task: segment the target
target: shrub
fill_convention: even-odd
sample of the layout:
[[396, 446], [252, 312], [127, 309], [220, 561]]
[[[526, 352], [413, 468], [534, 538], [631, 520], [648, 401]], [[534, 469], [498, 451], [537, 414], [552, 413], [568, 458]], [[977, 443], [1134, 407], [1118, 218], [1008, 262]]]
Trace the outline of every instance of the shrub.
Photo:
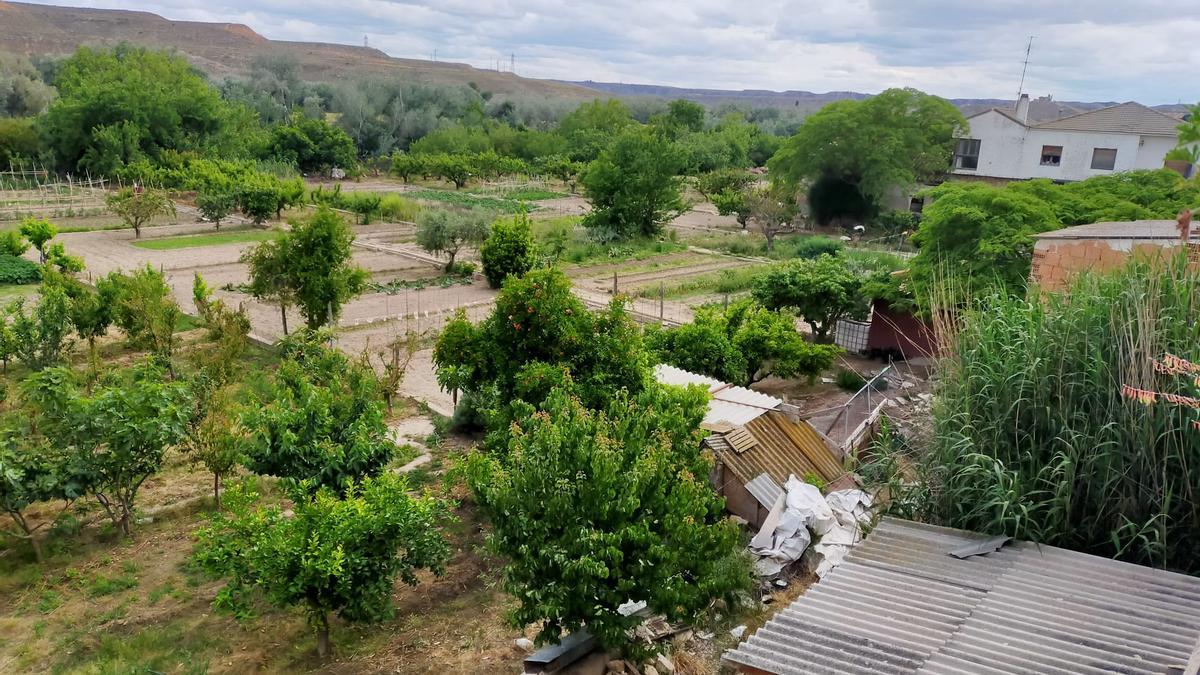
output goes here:
[[528, 215], [522, 212], [510, 219], [501, 219], [492, 224], [492, 232], [480, 249], [480, 255], [484, 274], [491, 288], [499, 288], [509, 276], [522, 276], [533, 267], [537, 258], [536, 247]]
[[791, 240], [790, 248], [792, 257], [810, 260], [816, 259], [823, 255], [835, 256], [842, 251], [843, 245], [841, 241], [822, 236], [812, 236], [810, 237], [802, 237]]
[[837, 372], [834, 379], [838, 387], [846, 391], [855, 392], [859, 391], [866, 383], [866, 379], [860, 374], [853, 370], [845, 368], [840, 368]]
[[0, 284], [27, 284], [39, 282], [41, 278], [41, 270], [40, 266], [28, 260], [5, 253], [0, 253]]
[[30, 245], [19, 231], [15, 230], [6, 230], [0, 233], [0, 253], [12, 257], [21, 257], [30, 247]]

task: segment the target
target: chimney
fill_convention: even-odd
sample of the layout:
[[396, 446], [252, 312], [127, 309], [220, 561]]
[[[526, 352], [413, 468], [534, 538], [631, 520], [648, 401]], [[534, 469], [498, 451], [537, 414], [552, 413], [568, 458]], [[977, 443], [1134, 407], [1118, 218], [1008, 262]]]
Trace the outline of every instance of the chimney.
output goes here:
[[1030, 102], [1030, 98], [1028, 94], [1021, 94], [1019, 99], [1016, 104], [1016, 117], [1024, 124], [1028, 124], [1028, 117]]

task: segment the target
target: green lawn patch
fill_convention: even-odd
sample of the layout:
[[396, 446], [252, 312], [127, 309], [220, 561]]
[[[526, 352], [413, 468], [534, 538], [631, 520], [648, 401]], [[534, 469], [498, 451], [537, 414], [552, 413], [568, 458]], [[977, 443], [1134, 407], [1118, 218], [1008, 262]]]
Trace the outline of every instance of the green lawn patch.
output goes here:
[[415, 199], [425, 201], [433, 201], [463, 208], [475, 208], [508, 213], [516, 213], [523, 209], [532, 211], [538, 207], [534, 205], [526, 205], [519, 201], [509, 199], [475, 195], [469, 192], [427, 189], [407, 194], [407, 196]]
[[[699, 275], [666, 284], [662, 289], [665, 299], [676, 299], [713, 293], [722, 294], [734, 294], [750, 290], [756, 280], [770, 265], [753, 265], [749, 266], [722, 270], [718, 272]], [[637, 296], [645, 298], [659, 298], [660, 288], [656, 286], [647, 286], [637, 290]]]
[[274, 239], [282, 236], [282, 232], [275, 230], [250, 230], [247, 231], [215, 232], [206, 234], [169, 237], [136, 241], [133, 246], [150, 250], [169, 250], [240, 243], [257, 242]]

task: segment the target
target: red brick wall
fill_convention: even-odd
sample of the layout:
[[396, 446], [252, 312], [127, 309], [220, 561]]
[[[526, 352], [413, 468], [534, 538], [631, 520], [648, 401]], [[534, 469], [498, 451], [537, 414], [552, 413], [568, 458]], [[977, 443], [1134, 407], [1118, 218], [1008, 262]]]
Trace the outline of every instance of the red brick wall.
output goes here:
[[[1087, 270], [1102, 271], [1122, 266], [1130, 255], [1129, 251], [1113, 248], [1106, 239], [1086, 240], [1042, 240], [1033, 253], [1031, 280], [1045, 290], [1060, 290], [1067, 286], [1074, 275]], [[1165, 247], [1154, 244], [1136, 244], [1133, 250], [1135, 254], [1158, 256]]]

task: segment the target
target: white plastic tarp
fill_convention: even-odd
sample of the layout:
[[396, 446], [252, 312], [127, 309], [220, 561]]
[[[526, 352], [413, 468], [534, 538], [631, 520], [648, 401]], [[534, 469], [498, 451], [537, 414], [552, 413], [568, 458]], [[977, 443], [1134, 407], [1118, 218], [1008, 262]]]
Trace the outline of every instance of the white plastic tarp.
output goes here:
[[815, 538], [818, 543], [812, 549], [817, 576], [821, 576], [844, 559], [851, 547], [861, 539], [861, 528], [870, 522], [872, 497], [862, 490], [842, 490], [822, 496], [818, 488], [791, 475], [785, 485], [785, 490], [768, 515], [760, 531], [752, 540], [749, 549], [759, 557], [755, 567], [761, 576], [775, 575], [785, 566], [800, 559]]

